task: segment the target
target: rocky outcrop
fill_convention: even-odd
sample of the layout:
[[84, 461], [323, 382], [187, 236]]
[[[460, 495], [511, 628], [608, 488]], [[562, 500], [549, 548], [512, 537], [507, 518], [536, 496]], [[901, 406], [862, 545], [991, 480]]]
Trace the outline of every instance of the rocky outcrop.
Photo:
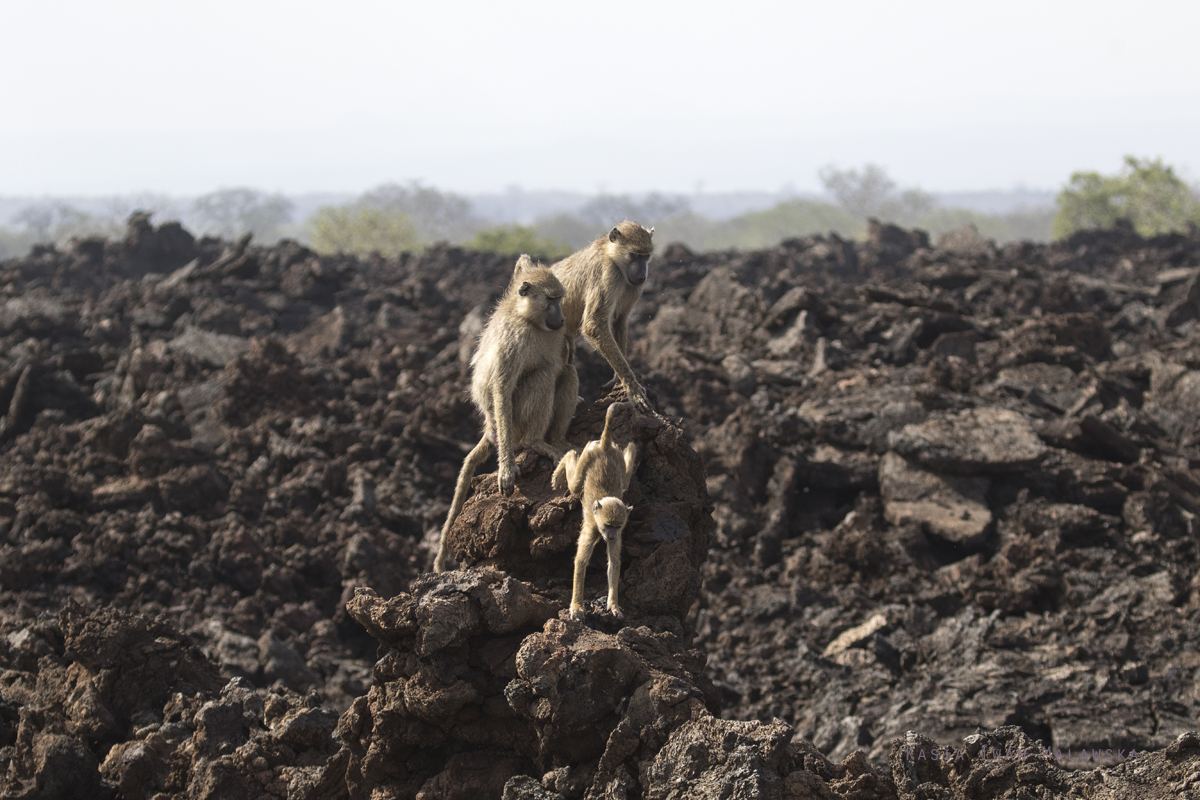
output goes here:
[[[661, 417], [638, 417], [617, 428], [615, 435], [622, 446], [632, 440], [638, 447], [638, 469], [623, 500], [634, 508], [623, 535], [621, 603], [629, 624], [643, 623], [684, 634], [680, 623], [700, 594], [700, 567], [707, 555], [714, 526], [703, 477], [704, 468], [680, 427]], [[574, 554], [582, 521], [579, 499], [551, 488], [550, 480], [555, 464], [528, 451], [518, 461], [522, 478], [513, 497], [501, 496], [494, 474], [475, 478], [474, 493], [447, 535], [451, 554], [465, 567], [485, 566], [502, 570], [529, 582], [564, 606], [570, 601]], [[601, 436], [611, 397], [577, 413], [567, 438], [577, 448]], [[597, 569], [588, 585], [589, 597], [602, 601], [608, 592], [604, 569]], [[606, 555], [600, 547], [593, 556], [596, 565], [604, 565]]]

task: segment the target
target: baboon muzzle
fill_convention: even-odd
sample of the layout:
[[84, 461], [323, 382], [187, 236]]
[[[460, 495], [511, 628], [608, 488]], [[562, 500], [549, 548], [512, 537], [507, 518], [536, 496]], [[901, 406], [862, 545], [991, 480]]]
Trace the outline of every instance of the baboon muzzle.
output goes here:
[[546, 325], [549, 330], [556, 331], [563, 327], [565, 320], [563, 313], [560, 306], [556, 304], [549, 309], [545, 319]]
[[647, 266], [647, 261], [643, 259], [632, 262], [628, 272], [628, 279], [631, 284], [635, 286], [641, 286], [646, 280], [648, 271]]

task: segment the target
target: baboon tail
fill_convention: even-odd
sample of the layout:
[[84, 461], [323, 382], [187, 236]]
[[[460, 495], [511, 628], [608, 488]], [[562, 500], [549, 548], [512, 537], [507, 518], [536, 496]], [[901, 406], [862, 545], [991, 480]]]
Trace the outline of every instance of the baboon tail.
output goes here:
[[607, 409], [604, 429], [601, 436], [601, 443], [602, 447], [607, 448], [612, 444], [611, 431], [614, 419], [619, 411], [623, 409], [632, 407], [632, 403], [625, 401], [611, 404]]
[[448, 554], [446, 549], [447, 535], [465, 503], [471, 482], [479, 466], [490, 454], [492, 447], [487, 431], [465, 458], [457, 480], [453, 501], [441, 533], [439, 547], [434, 566], [436, 572], [444, 572], [446, 559]]

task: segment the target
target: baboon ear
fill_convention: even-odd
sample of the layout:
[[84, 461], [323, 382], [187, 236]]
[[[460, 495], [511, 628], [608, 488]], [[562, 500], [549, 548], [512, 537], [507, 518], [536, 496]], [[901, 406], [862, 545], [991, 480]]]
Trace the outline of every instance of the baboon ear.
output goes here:
[[648, 229], [648, 233], [652, 235], [653, 234], [655, 229], [654, 226], [652, 226]]
[[608, 238], [610, 242], [617, 242], [621, 235], [617, 227], [613, 227], [608, 234]]
[[594, 501], [593, 510], [594, 512], [598, 512], [601, 508], [601, 501], [599, 500]]
[[524, 297], [529, 295], [532, 290], [532, 284], [527, 281], [521, 284], [518, 291], [520, 296]]
[[631, 504], [626, 506], [627, 513], [631, 514], [634, 508]]

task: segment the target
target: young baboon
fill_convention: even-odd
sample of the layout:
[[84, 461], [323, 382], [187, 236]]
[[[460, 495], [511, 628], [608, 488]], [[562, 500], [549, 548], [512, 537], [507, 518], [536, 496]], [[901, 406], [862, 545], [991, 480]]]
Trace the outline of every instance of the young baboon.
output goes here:
[[515, 462], [515, 449], [523, 446], [554, 459], [559, 459], [567, 448], [548, 444], [545, 439], [554, 411], [555, 387], [568, 355], [562, 306], [564, 291], [562, 284], [547, 267], [535, 265], [527, 254], [517, 260], [512, 279], [481, 335], [472, 362], [472, 400], [484, 418], [483, 436], [465, 459], [459, 475], [452, 504], [442, 530], [440, 546], [435, 561], [435, 572], [445, 570], [447, 533], [460, 512], [476, 469], [489, 455], [494, 445], [498, 451], [498, 483], [501, 493], [511, 494], [519, 472]]
[[580, 453], [569, 451], [558, 464], [552, 478], [552, 487], [558, 490], [569, 488], [570, 492], [581, 497], [583, 520], [574, 565], [573, 588], [570, 610], [571, 617], [578, 620], [584, 617], [583, 598], [586, 569], [598, 539], [603, 538], [607, 547], [608, 609], [617, 619], [623, 616], [618, 597], [622, 535], [632, 508], [625, 505], [622, 498], [633, 476], [637, 454], [636, 445], [632, 442], [622, 449], [613, 441], [611, 431], [614, 419], [620, 409], [632, 407], [630, 403], [616, 403], [608, 408], [601, 440], [589, 442]]
[[563, 305], [571, 357], [556, 388], [555, 415], [550, 431], [550, 442], [563, 442], [578, 399], [578, 376], [573, 362], [575, 340], [581, 332], [606, 359], [622, 383], [628, 398], [641, 413], [649, 413], [650, 407], [645, 392], [628, 364], [628, 318], [633, 305], [641, 295], [648, 272], [647, 262], [653, 251], [652, 230], [626, 219], [587, 247], [552, 265], [551, 269], [562, 282], [566, 292]]

